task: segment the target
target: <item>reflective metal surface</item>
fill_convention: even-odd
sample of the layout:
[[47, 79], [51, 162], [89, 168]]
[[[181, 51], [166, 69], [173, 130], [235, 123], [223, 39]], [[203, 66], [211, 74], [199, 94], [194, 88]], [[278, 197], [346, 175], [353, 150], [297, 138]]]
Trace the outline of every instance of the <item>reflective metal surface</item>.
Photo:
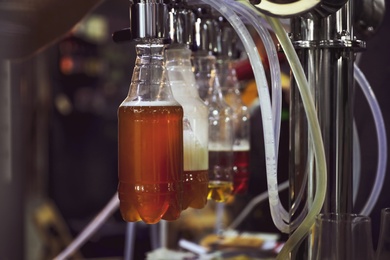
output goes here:
[[176, 43], [183, 44], [192, 45], [194, 41], [193, 36], [194, 38], [194, 29], [193, 25], [195, 24], [195, 14], [190, 8], [184, 0], [171, 1], [168, 5], [169, 13], [169, 33], [172, 43]]
[[140, 39], [151, 38], [149, 39], [157, 38], [164, 39], [168, 38], [168, 12], [167, 5], [161, 0], [143, 0], [139, 1], [135, 1], [131, 4], [130, 9], [130, 25], [131, 29], [132, 39]]
[[217, 52], [217, 46], [218, 24], [216, 18], [213, 14], [210, 6], [206, 5], [197, 5], [193, 7], [196, 16], [195, 27], [195, 31], [194, 42], [191, 49], [195, 52], [204, 52], [208, 53], [213, 54]]
[[237, 53], [236, 46], [238, 39], [237, 35], [235, 31], [228, 21], [224, 18], [223, 17], [219, 17], [219, 27], [220, 29], [217, 42], [217, 49], [216, 56], [219, 57], [236, 58], [234, 57]]
[[21, 120], [24, 116], [21, 103], [21, 96], [18, 90], [18, 83], [17, 76], [10, 61], [0, 60], [0, 221], [1, 225], [0, 240], [0, 259], [24, 259], [25, 255], [23, 251], [25, 228], [24, 230], [25, 192], [25, 180], [26, 168], [25, 155], [27, 150], [31, 148], [23, 142], [25, 138]]
[[[356, 52], [364, 48], [365, 43], [355, 39], [352, 23], [353, 19], [352, 3], [350, 0], [340, 11], [325, 17], [316, 12], [293, 18], [291, 25], [292, 31], [291, 36], [308, 79], [316, 106], [323, 138], [328, 170], [328, 180], [327, 195], [323, 208], [323, 212], [341, 213], [352, 213], [352, 128], [354, 85], [353, 65]], [[296, 197], [303, 185], [304, 176], [308, 173], [308, 185], [303, 187], [306, 191], [305, 200], [309, 208], [315, 193], [315, 180], [312, 173], [316, 171], [314, 161], [314, 157], [310, 143], [305, 115], [295, 81], [292, 79], [292, 85], [290, 107], [290, 145], [291, 149], [290, 166], [290, 183], [291, 191], [290, 195], [291, 207], [299, 207], [295, 203]], [[295, 259], [310, 259], [311, 253], [311, 239], [307, 239], [299, 249], [293, 253]], [[295, 219], [293, 213], [290, 218]]]

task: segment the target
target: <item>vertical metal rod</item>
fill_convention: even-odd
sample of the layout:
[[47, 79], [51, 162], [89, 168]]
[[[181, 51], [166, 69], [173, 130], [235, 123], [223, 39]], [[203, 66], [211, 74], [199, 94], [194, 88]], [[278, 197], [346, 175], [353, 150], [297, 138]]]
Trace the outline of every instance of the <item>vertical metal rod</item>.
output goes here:
[[136, 222], [128, 222], [126, 225], [126, 239], [125, 244], [124, 259], [127, 260], [133, 260], [134, 248], [135, 237], [136, 227]]
[[[350, 0], [344, 7], [334, 14], [324, 17], [314, 13], [292, 19], [292, 37], [310, 85], [315, 102], [324, 142], [328, 171], [328, 180], [327, 195], [322, 212], [347, 213], [352, 212], [352, 158], [353, 94], [354, 90], [353, 73], [353, 61], [354, 57], [352, 20], [352, 0]], [[314, 176], [315, 167], [307, 128], [307, 124], [301, 100], [295, 83], [292, 78], [290, 109], [290, 199], [291, 207], [300, 208], [295, 198], [302, 186], [307, 190], [305, 200], [309, 207], [315, 192], [315, 181]], [[309, 259], [311, 254], [311, 239], [307, 239], [300, 248], [292, 255], [298, 259]], [[309, 174], [307, 187], [302, 182], [305, 172]], [[295, 219], [292, 213], [290, 218]]]
[[160, 232], [160, 240], [161, 248], [165, 248], [166, 250], [168, 247], [168, 222], [164, 220], [162, 220], [159, 222]]
[[13, 67], [10, 61], [0, 60], [0, 223], [1, 227], [0, 238], [0, 259], [24, 259], [24, 208], [23, 177], [26, 172], [22, 170], [25, 167], [23, 153], [29, 147], [23, 147], [23, 141], [20, 137], [22, 131], [20, 118], [22, 117], [23, 113], [21, 109], [19, 88], [17, 80], [13, 80]]
[[159, 224], [154, 224], [149, 226], [150, 228], [151, 246], [152, 250], [155, 250], [162, 246], [161, 245], [159, 237]]
[[10, 75], [11, 77], [10, 61], [0, 61], [0, 101], [0, 162], [0, 182], [6, 184], [12, 182], [12, 149], [11, 142], [12, 138], [11, 123], [11, 82]]

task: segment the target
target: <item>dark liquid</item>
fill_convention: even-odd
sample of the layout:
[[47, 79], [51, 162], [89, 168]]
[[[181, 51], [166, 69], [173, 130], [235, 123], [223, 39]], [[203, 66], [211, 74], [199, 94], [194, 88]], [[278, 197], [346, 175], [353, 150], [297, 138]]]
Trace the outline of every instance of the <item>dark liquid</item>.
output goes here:
[[232, 182], [233, 180], [233, 152], [231, 151], [218, 151], [210, 150], [209, 153], [209, 180], [212, 181], [214, 180], [219, 181], [228, 181]]
[[184, 171], [183, 186], [183, 210], [189, 207], [199, 209], [203, 208], [207, 204], [208, 186], [208, 170], [201, 170], [197, 171]]
[[183, 164], [183, 133], [182, 120], [183, 112], [181, 107], [175, 106], [121, 106], [118, 111], [119, 126], [118, 135], [119, 184], [118, 189], [121, 213], [124, 220], [131, 222], [142, 220], [146, 223], [151, 224], [156, 223], [162, 218], [169, 220], [176, 220], [180, 215], [181, 207]]
[[249, 173], [248, 169], [249, 161], [249, 151], [234, 151], [234, 164], [233, 169], [234, 173], [233, 184], [233, 193], [236, 194], [244, 194], [247, 192], [248, 186]]

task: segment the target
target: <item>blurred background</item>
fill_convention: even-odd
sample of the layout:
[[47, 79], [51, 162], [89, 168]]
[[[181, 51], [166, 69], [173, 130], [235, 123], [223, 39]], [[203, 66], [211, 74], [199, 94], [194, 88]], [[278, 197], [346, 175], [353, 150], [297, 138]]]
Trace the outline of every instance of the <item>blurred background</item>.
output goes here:
[[[111, 39], [111, 34], [115, 31], [129, 26], [128, 1], [120, 0], [75, 2], [61, 3], [57, 1], [25, 1], [0, 1], [0, 211], [0, 259], [51, 259], [63, 249], [93, 218], [106, 204], [116, 192], [117, 184], [117, 108], [127, 94], [135, 59], [134, 43], [115, 44]], [[374, 89], [383, 112], [388, 130], [390, 108], [388, 86], [390, 79], [390, 55], [387, 47], [390, 43], [390, 19], [388, 11], [379, 32], [367, 41], [367, 50], [359, 55], [359, 65]], [[228, 205], [229, 218], [238, 214], [249, 200], [266, 189], [266, 185], [260, 115], [251, 78], [242, 81], [243, 93], [248, 106], [252, 107], [251, 128], [251, 180], [248, 194], [235, 197]], [[356, 109], [355, 117], [362, 147], [362, 175], [356, 208], [362, 207], [372, 187], [377, 159], [374, 123], [363, 95], [357, 88], [355, 101]], [[123, 258], [126, 225], [117, 211], [92, 238], [77, 252], [76, 259], [89, 258]], [[170, 226], [176, 235], [192, 239], [208, 230], [214, 223], [205, 221], [213, 212], [207, 209], [183, 213], [183, 218]], [[267, 201], [256, 208], [238, 229], [243, 230], [277, 233], [270, 216]], [[284, 117], [281, 136], [279, 166], [282, 181], [288, 179], [288, 117]], [[143, 259], [145, 253], [151, 249], [149, 226], [139, 223], [137, 227], [135, 259]], [[374, 242], [378, 235], [380, 208], [390, 207], [390, 200], [386, 193], [390, 183], [388, 176], [382, 194], [372, 214]], [[282, 193], [283, 205], [288, 205], [288, 193]], [[175, 245], [177, 238], [173, 234], [171, 244]], [[286, 73], [288, 68], [287, 64], [282, 64]], [[200, 218], [204, 220], [204, 226], [198, 222]], [[284, 105], [287, 114], [288, 108], [287, 101]]]

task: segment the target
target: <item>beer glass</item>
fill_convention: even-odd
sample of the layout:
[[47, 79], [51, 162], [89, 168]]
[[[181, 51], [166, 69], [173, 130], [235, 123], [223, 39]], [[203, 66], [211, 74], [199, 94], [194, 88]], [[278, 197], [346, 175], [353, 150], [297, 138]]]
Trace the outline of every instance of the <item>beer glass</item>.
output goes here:
[[381, 212], [381, 218], [380, 233], [378, 241], [378, 245], [376, 253], [376, 260], [385, 260], [390, 259], [390, 208], [383, 208]]
[[371, 220], [369, 217], [355, 214], [343, 214], [327, 213], [318, 215], [315, 223], [314, 232], [314, 239], [312, 260], [374, 260], [374, 254], [372, 241]]

